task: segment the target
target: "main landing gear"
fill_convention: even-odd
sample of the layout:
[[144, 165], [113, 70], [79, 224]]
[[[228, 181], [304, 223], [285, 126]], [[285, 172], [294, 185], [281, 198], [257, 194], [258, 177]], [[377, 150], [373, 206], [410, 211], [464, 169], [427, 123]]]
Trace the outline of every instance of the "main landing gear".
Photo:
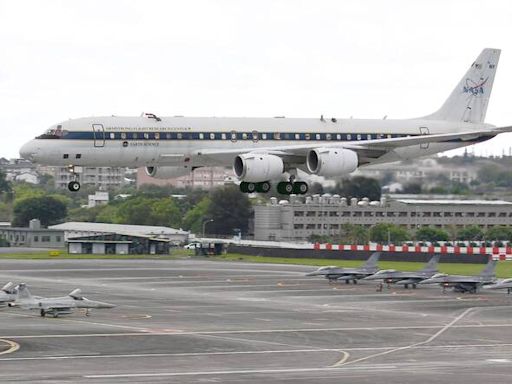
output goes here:
[[72, 174], [73, 180], [68, 183], [68, 187], [69, 191], [74, 192], [78, 192], [80, 189], [80, 184], [78, 181], [78, 174], [75, 170], [75, 167], [73, 166], [69, 166], [69, 172]]
[[[305, 182], [279, 182], [277, 185], [277, 189], [278, 193], [285, 195], [296, 194], [306, 194], [308, 191], [308, 184]], [[251, 193], [255, 192], [262, 193], [266, 193], [270, 191], [271, 187], [270, 182], [261, 182], [257, 183], [251, 182], [240, 182], [240, 191], [244, 193]]]

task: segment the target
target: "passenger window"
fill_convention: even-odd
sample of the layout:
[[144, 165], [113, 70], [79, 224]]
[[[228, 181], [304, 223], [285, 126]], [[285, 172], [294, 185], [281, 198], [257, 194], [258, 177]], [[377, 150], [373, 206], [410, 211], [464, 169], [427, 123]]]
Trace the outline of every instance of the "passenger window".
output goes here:
[[361, 136], [359, 133], [357, 136], [357, 140], [361, 140]]
[[326, 134], [326, 140], [331, 140], [331, 134], [327, 133], [329, 134]]
[[348, 141], [352, 140], [351, 134], [347, 134], [347, 139]]
[[200, 140], [204, 139], [204, 134], [203, 133], [199, 133], [199, 139], [202, 139]]
[[221, 136], [222, 140], [226, 140], [227, 137], [225, 133], [222, 133]]
[[154, 138], [155, 140], [159, 140], [160, 138], [160, 133], [156, 132], [154, 134]]
[[296, 140], [300, 140], [300, 134], [295, 134], [295, 138]]
[[115, 139], [115, 133], [110, 133], [110, 139]]
[[310, 140], [311, 136], [309, 133], [306, 133], [305, 135], [305, 139], [308, 140]]
[[247, 140], [248, 136], [247, 133], [243, 132], [245, 133], [242, 133], [242, 138], [243, 140]]
[[336, 137], [337, 140], [341, 140], [341, 135], [339, 134], [337, 134]]
[[132, 139], [137, 139], [138, 137], [137, 133], [132, 133]]
[[183, 139], [183, 134], [181, 133], [177, 133], [177, 139], [181, 139], [179, 140]]
[[279, 140], [281, 139], [280, 135], [281, 134], [277, 132], [275, 133], [274, 134], [274, 138], [275, 140]]
[[215, 134], [214, 133], [210, 133], [210, 138], [211, 140], [215, 140]]
[[321, 135], [320, 134], [316, 134], [316, 140], [321, 140]]
[[144, 139], [149, 139], [149, 133], [144, 133], [143, 135]]
[[120, 135], [121, 139], [125, 140], [127, 137], [126, 133], [124, 132], [123, 131]]
[[265, 133], [262, 134], [262, 139], [265, 140], [267, 139], [267, 134]]
[[372, 139], [371, 134], [368, 134], [367, 136], [367, 140], [371, 140]]

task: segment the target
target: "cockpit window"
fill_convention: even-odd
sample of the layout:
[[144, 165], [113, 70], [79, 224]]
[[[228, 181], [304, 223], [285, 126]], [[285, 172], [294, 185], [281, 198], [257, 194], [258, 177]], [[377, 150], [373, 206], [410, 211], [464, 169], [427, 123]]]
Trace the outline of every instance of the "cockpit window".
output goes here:
[[68, 131], [62, 129], [62, 125], [56, 125], [58, 126], [53, 126], [47, 130], [44, 134], [37, 136], [36, 139], [60, 139], [64, 137], [68, 134]]

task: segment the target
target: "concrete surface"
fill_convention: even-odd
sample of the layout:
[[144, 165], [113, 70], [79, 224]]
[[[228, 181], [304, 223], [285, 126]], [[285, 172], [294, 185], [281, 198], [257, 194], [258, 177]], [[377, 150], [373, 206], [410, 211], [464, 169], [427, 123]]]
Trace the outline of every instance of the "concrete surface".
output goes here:
[[8, 308], [0, 309], [0, 382], [78, 383], [333, 383], [508, 383], [512, 374], [512, 297], [503, 292], [485, 292], [475, 295], [448, 293], [443, 295], [439, 287], [422, 287], [412, 291], [397, 287], [377, 293], [375, 283], [367, 282], [356, 285], [330, 285], [320, 277], [304, 277], [312, 267], [181, 260], [0, 260], [0, 284], [10, 281], [27, 283], [33, 294], [44, 296], [59, 296], [79, 287], [88, 298], [116, 303], [118, 308], [93, 312], [88, 318], [79, 312], [60, 318], [40, 318], [37, 313]]

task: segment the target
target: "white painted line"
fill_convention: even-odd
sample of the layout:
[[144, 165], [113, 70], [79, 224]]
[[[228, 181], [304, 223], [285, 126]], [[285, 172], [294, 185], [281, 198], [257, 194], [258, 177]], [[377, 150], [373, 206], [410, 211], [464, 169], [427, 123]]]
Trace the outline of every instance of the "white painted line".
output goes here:
[[[343, 370], [340, 368], [335, 368], [326, 367], [322, 368], [301, 368], [279, 369], [230, 370], [220, 371], [209, 371], [187, 372], [172, 372], [150, 373], [103, 374], [97, 375], [84, 375], [83, 378], [96, 379], [121, 378], [152, 377], [163, 377], [186, 376], [222, 375], [243, 374], [264, 374], [287, 373], [327, 372]], [[373, 366], [353, 367], [342, 368], [345, 370], [385, 370], [396, 369], [397, 367], [393, 365], [377, 365]]]

